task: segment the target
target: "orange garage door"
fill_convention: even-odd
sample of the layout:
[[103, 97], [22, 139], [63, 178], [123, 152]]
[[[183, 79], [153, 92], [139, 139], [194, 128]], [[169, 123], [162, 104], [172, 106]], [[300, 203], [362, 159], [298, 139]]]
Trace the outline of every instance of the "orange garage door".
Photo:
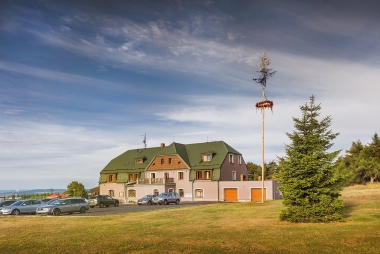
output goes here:
[[[252, 188], [251, 191], [251, 201], [261, 201], [262, 199], [262, 189], [260, 188]], [[264, 187], [264, 200], [266, 200], [266, 190]]]
[[224, 189], [224, 201], [238, 201], [238, 197], [237, 190], [236, 188], [226, 188], [228, 189]]

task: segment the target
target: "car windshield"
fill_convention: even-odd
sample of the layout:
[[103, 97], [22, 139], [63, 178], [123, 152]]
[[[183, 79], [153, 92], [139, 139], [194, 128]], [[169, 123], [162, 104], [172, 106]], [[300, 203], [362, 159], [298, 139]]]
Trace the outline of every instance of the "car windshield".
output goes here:
[[144, 199], [148, 199], [152, 197], [151, 195], [147, 195], [142, 198]]
[[16, 206], [17, 206], [21, 205], [24, 201], [17, 201], [11, 205]]
[[59, 205], [61, 200], [55, 200], [51, 202], [50, 205]]

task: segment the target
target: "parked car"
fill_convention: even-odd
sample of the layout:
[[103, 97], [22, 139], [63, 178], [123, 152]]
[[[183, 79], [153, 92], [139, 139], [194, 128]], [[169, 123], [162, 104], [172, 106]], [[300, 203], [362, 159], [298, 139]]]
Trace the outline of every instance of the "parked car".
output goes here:
[[10, 215], [10, 214], [14, 215], [18, 215], [24, 213], [34, 214], [36, 213], [36, 209], [42, 205], [42, 202], [39, 200], [19, 200], [8, 206], [4, 207], [3, 208], [1, 211], [4, 215]]
[[91, 208], [95, 208], [93, 207], [98, 206], [101, 208], [104, 207], [108, 207], [111, 205], [115, 206], [116, 208], [119, 204], [119, 200], [109, 197], [111, 196], [105, 195], [98, 195], [94, 196], [90, 196], [88, 203]]
[[62, 214], [62, 213], [66, 213], [71, 214], [75, 212], [84, 213], [88, 210], [88, 204], [84, 199], [80, 198], [68, 198], [66, 199], [59, 199], [52, 202], [48, 205], [44, 205], [36, 209], [36, 214], [42, 214], [58, 216]]
[[156, 206], [157, 204], [161, 205], [163, 204], [167, 205], [170, 203], [174, 203], [178, 205], [179, 204], [181, 199], [180, 198], [179, 194], [175, 192], [169, 192], [165, 193], [162, 193], [157, 196], [153, 198], [153, 202]]
[[138, 199], [137, 204], [140, 206], [144, 204], [149, 205], [153, 205], [153, 198], [157, 196], [155, 195], [146, 195], [140, 199]]
[[4, 208], [2, 207], [8, 206], [16, 202], [16, 200], [3, 200], [5, 201], [0, 201], [0, 212], [1, 214], [1, 210]]

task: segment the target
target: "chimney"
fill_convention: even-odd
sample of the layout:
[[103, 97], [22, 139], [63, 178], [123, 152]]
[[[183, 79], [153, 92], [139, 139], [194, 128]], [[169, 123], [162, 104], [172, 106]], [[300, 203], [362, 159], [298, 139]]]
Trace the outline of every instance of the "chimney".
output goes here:
[[165, 143], [161, 143], [160, 147], [163, 148], [165, 147]]

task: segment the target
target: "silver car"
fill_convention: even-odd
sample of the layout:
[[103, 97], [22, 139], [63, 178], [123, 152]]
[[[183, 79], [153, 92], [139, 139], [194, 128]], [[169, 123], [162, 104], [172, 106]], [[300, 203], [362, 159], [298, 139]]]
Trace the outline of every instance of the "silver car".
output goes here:
[[4, 215], [17, 215], [26, 213], [27, 214], [34, 214], [36, 213], [36, 209], [42, 205], [41, 201], [39, 200], [19, 200], [21, 201], [16, 201], [16, 202], [8, 206], [4, 207], [3, 208], [1, 211]]
[[166, 193], [162, 193], [157, 196], [153, 198], [153, 204], [155, 205], [159, 204], [160, 205], [164, 204], [167, 205], [170, 203], [174, 203], [178, 205], [179, 204], [181, 199], [177, 192], [168, 192]]
[[69, 198], [65, 199], [59, 199], [54, 201], [48, 205], [44, 205], [36, 209], [36, 214], [42, 214], [59, 216], [63, 213], [66, 213], [71, 214], [75, 212], [84, 213], [88, 210], [88, 204], [84, 199], [80, 198]]

